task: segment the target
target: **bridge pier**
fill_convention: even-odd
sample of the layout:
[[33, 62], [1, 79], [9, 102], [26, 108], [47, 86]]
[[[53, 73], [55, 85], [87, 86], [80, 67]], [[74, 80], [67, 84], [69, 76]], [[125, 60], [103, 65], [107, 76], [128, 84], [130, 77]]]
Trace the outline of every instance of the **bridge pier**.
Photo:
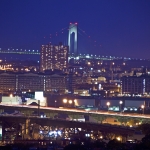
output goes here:
[[30, 119], [26, 119], [25, 128], [25, 134], [29, 134], [29, 129], [30, 123]]

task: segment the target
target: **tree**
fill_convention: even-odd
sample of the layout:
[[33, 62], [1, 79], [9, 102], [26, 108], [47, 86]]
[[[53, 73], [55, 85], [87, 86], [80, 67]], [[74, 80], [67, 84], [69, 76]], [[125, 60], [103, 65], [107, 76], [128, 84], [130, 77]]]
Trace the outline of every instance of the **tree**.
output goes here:
[[82, 118], [82, 115], [74, 114], [70, 114], [68, 115], [71, 120], [79, 120], [77, 119]]
[[142, 142], [143, 148], [148, 149], [146, 150], [150, 149], [150, 131], [149, 134], [147, 134], [143, 139], [142, 137]]
[[93, 145], [94, 148], [105, 148], [106, 147], [106, 143], [105, 142], [101, 140], [98, 140], [94, 142]]
[[110, 150], [117, 150], [118, 149], [119, 150], [122, 146], [121, 142], [116, 140], [117, 139], [112, 139], [114, 140], [110, 140], [107, 145], [107, 149]]
[[130, 119], [129, 117], [119, 116], [115, 116], [115, 118], [116, 118], [119, 123], [120, 121], [120, 124], [123, 124], [123, 122], [125, 126]]
[[85, 146], [81, 145], [78, 145], [71, 144], [67, 145], [64, 149], [65, 150], [86, 150]]
[[45, 113], [47, 117], [49, 117], [53, 119], [57, 114], [58, 116], [58, 113], [56, 113], [52, 111], [53, 112], [47, 112]]
[[146, 123], [150, 122], [150, 119], [140, 118], [136, 117], [138, 118], [133, 117], [132, 119], [133, 119], [135, 123]]
[[137, 127], [137, 129], [142, 131], [145, 135], [150, 135], [150, 124], [146, 123], [144, 124], [142, 124]]
[[96, 114], [91, 114], [91, 118], [92, 116], [96, 121], [97, 119], [97, 124], [98, 122], [103, 123], [104, 119], [105, 121], [107, 117], [106, 115]]

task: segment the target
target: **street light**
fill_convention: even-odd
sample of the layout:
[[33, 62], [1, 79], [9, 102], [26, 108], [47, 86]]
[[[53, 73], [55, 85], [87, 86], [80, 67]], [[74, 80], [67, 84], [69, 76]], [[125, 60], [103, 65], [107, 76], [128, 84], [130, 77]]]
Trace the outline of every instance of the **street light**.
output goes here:
[[69, 104], [72, 104], [72, 100], [69, 100]]
[[63, 99], [64, 107], [65, 107], [66, 102], [67, 104], [67, 99]]
[[72, 102], [74, 102], [73, 104], [74, 108], [77, 104], [77, 100], [75, 98], [74, 101]]
[[107, 97], [107, 93], [109, 92], [105, 91], [106, 95], [106, 99]]
[[106, 104], [108, 107], [108, 112], [109, 110], [110, 102], [107, 102]]
[[57, 100], [55, 100], [55, 108], [56, 106]]
[[38, 116], [40, 116], [40, 100], [38, 100]]
[[69, 104], [71, 105], [72, 104], [72, 100], [69, 100]]
[[143, 109], [143, 115], [144, 113], [144, 107], [146, 106], [142, 105], [141, 104], [141, 108]]
[[121, 105], [124, 103], [121, 101], [119, 102], [120, 106], [120, 113], [122, 109]]

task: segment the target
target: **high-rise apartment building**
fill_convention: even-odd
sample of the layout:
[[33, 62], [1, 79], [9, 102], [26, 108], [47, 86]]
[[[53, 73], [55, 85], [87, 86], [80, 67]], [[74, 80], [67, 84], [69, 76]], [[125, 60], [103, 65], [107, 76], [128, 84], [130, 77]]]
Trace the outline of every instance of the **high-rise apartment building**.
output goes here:
[[40, 71], [42, 72], [46, 70], [52, 70], [56, 69], [61, 70], [65, 68], [67, 68], [68, 64], [68, 55], [69, 47], [67, 46], [62, 45], [62, 43], [61, 43], [58, 45], [53, 45], [50, 43], [46, 45], [42, 45], [41, 47], [40, 66]]

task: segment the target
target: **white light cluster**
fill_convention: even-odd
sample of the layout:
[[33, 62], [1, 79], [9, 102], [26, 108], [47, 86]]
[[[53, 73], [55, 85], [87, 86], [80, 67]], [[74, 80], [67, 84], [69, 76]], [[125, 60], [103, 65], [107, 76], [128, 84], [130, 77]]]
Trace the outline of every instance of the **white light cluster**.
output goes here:
[[50, 136], [54, 135], [55, 137], [59, 135], [60, 137], [62, 133], [60, 132], [62, 131], [50, 131], [49, 134]]
[[86, 137], [90, 137], [90, 134], [85, 134]]

